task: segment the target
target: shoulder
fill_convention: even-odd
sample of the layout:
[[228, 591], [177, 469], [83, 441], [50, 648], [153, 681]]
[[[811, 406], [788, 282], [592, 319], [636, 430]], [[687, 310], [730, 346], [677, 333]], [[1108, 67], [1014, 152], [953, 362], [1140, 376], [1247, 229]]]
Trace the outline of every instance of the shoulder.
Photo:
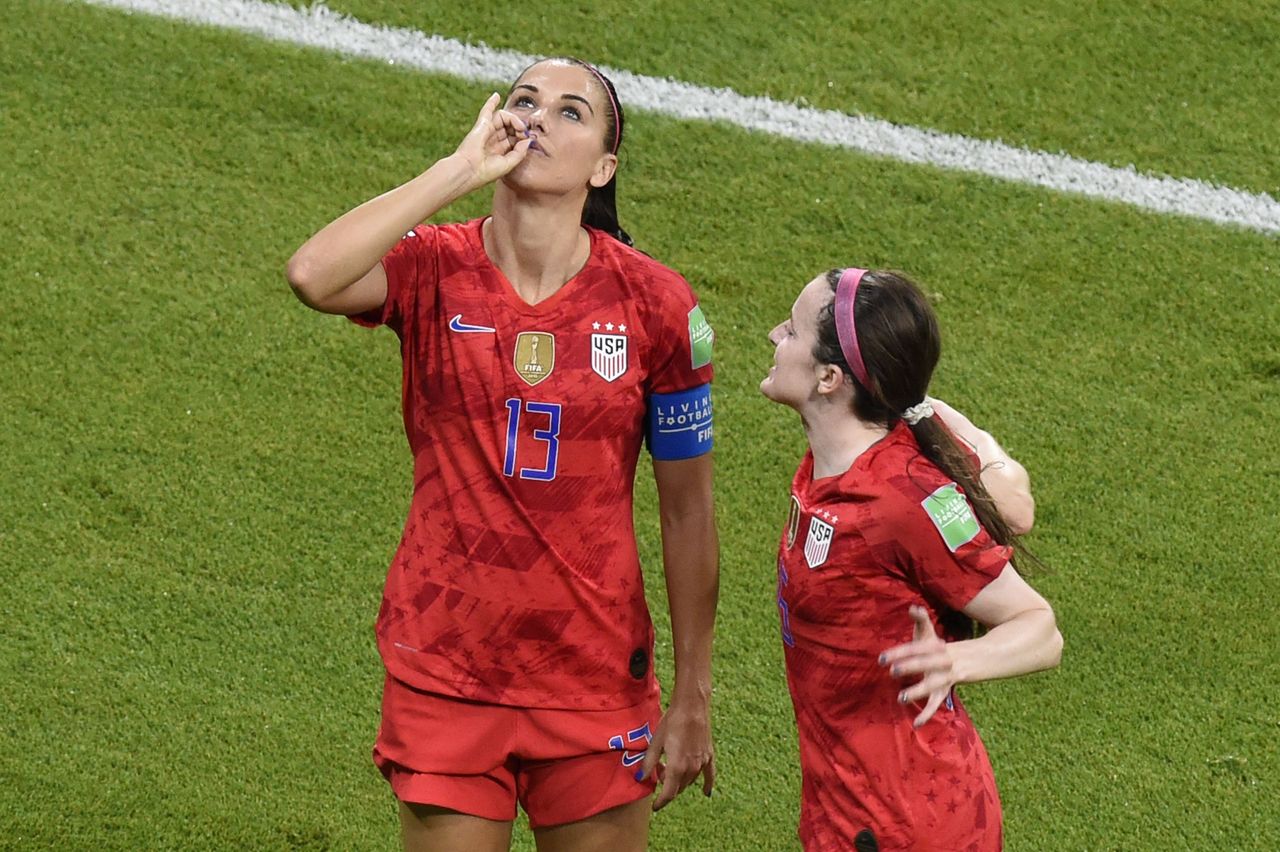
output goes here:
[[886, 445], [879, 448], [865, 471], [875, 496], [870, 508], [879, 523], [900, 534], [910, 533], [929, 523], [925, 501], [934, 493], [954, 483], [921, 452], [909, 430], [900, 427], [886, 439]]
[[697, 302], [690, 284], [680, 273], [638, 249], [625, 245], [602, 231], [590, 229], [593, 239], [593, 249], [598, 252], [601, 264], [611, 272], [624, 279], [642, 300], [655, 303], [674, 302], [691, 306]]
[[439, 250], [461, 255], [473, 255], [483, 251], [483, 244], [480, 234], [480, 229], [483, 219], [475, 219], [470, 221], [418, 225], [405, 236], [408, 237], [415, 234], [425, 242], [432, 244]]
[[398, 248], [421, 253], [445, 254], [462, 257], [474, 256], [483, 251], [483, 245], [479, 235], [479, 226], [483, 220], [478, 219], [466, 222], [435, 224], [422, 223], [413, 227], [402, 236]]

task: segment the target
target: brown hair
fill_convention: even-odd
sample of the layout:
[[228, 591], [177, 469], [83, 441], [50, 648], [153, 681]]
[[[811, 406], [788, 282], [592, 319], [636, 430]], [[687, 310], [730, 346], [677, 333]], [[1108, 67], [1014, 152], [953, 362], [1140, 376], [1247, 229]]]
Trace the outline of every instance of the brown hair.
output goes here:
[[[870, 386], [859, 382], [848, 365], [840, 344], [835, 318], [835, 298], [818, 312], [818, 339], [812, 356], [820, 363], [839, 366], [854, 386], [853, 411], [862, 420], [894, 428], [905, 410], [923, 401], [941, 352], [941, 337], [937, 319], [924, 294], [907, 277], [893, 271], [870, 270], [861, 278], [854, 305], [854, 326]], [[998, 511], [995, 502], [980, 480], [981, 470], [975, 459], [936, 415], [908, 424], [922, 455], [962, 488], [982, 526], [996, 543], [1014, 547], [1013, 565], [1020, 572], [1019, 555], [1039, 566], [1039, 560], [1025, 548]], [[843, 270], [834, 268], [825, 276], [834, 295]]]

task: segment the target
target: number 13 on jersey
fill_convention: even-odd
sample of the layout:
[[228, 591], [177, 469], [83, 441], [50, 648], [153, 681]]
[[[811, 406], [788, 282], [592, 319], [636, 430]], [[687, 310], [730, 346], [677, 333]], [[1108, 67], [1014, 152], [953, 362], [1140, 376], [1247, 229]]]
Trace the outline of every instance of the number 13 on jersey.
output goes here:
[[556, 477], [561, 411], [561, 405], [557, 403], [526, 401], [516, 398], [504, 401], [508, 412], [503, 472], [508, 477], [517, 476], [517, 461], [522, 413], [529, 416], [525, 424], [532, 427], [532, 438], [545, 444], [545, 456], [541, 467], [518, 467], [518, 478], [542, 481], [551, 481]]

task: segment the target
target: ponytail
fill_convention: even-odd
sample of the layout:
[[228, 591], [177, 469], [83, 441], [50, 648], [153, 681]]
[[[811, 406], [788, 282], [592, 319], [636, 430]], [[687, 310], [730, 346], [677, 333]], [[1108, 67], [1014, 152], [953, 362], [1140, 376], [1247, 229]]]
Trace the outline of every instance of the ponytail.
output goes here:
[[628, 246], [634, 246], [633, 238], [619, 225], [616, 209], [616, 186], [617, 178], [616, 173], [603, 187], [590, 187], [581, 218], [582, 224], [601, 230]]

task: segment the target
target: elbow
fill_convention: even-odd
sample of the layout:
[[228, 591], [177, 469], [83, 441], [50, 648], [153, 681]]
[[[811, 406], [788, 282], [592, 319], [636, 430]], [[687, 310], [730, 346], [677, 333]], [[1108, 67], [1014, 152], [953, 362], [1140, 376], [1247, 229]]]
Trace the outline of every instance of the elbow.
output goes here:
[[320, 310], [321, 290], [313, 264], [308, 260], [301, 249], [291, 257], [286, 266], [285, 273], [286, 280], [294, 294], [302, 303], [315, 310]]
[[1050, 641], [1050, 657], [1046, 668], [1055, 669], [1062, 663], [1062, 633], [1057, 628], [1053, 628], [1053, 637]]
[[1035, 501], [1029, 491], [1023, 491], [1016, 500], [1009, 501], [1009, 505], [1002, 507], [1001, 514], [1011, 530], [1015, 535], [1022, 536], [1027, 534], [1033, 529], [1035, 518]]
[[1046, 647], [1045, 669], [1050, 669], [1058, 667], [1060, 665], [1064, 643], [1063, 637], [1055, 622], [1050, 639], [1049, 637]]

